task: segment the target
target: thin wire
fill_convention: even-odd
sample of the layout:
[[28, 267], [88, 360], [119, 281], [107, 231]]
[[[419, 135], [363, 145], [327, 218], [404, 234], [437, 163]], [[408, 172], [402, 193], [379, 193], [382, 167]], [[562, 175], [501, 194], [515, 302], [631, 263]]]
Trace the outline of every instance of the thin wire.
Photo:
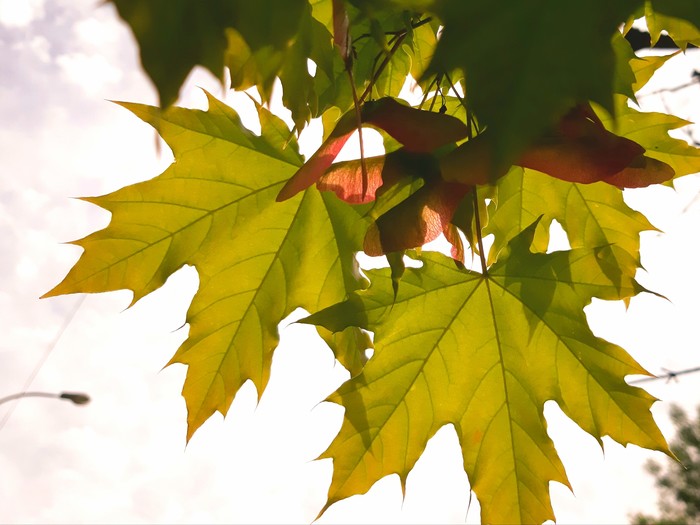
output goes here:
[[[665, 111], [670, 114], [671, 112], [663, 93], [674, 92], [689, 87], [698, 85], [700, 77], [700, 72], [696, 70], [693, 72], [691, 82], [674, 87], [662, 89], [654, 92], [643, 95], [637, 98], [642, 98], [653, 95], [657, 95], [663, 106]], [[687, 126], [683, 126], [681, 129], [691, 143], [699, 147], [700, 145], [696, 140], [691, 129], [689, 129], [692, 123]], [[700, 197], [700, 192], [698, 192], [684, 207], [680, 213], [680, 215], [684, 215], [695, 203]], [[656, 237], [660, 236], [663, 232], [657, 232]]]
[[[65, 318], [63, 323], [52, 340], [47, 347], [42, 356], [35, 366], [32, 372], [25, 382], [21, 392], [26, 393], [28, 389], [61, 338], [65, 331], [71, 323], [85, 299], [86, 294], [82, 294], [75, 304], [73, 308]], [[2, 430], [14, 411], [19, 402], [13, 404], [4, 415], [0, 423], [0, 431]]]
[[640, 99], [671, 92], [679, 91], [691, 87], [696, 86], [700, 77], [700, 72], [694, 71], [692, 76], [692, 80], [686, 83], [671, 87], [659, 89], [655, 91], [638, 95], [637, 98]]
[[700, 198], [700, 192], [698, 192], [686, 205], [681, 211], [681, 215], [685, 214]]
[[661, 379], [666, 379], [669, 381], [676, 378], [681, 375], [692, 373], [700, 371], [700, 366], [692, 368], [685, 369], [678, 371], [666, 371], [666, 373], [658, 376], [642, 378], [637, 380], [631, 381], [627, 384], [634, 384], [646, 382], [653, 381]]

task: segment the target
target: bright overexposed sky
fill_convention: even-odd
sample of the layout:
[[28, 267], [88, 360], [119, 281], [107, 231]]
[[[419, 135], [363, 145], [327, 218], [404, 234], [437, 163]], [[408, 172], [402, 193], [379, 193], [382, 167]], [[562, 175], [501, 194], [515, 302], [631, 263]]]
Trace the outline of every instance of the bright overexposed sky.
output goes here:
[[[81, 251], [65, 243], [106, 225], [109, 214], [71, 197], [101, 194], [159, 174], [173, 159], [165, 146], [158, 155], [154, 131], [108, 99], [156, 103], [155, 92], [139, 68], [137, 47], [112, 7], [93, 0], [0, 0], [0, 237], [0, 397], [20, 391], [76, 306], [78, 310], [31, 385], [31, 390], [87, 392], [94, 400], [84, 407], [46, 399], [27, 399], [18, 404], [0, 432], [0, 523], [300, 523], [312, 521], [323, 504], [331, 476], [331, 461], [313, 462], [339, 430], [343, 409], [321, 401], [349, 376], [309, 328], [295, 325], [285, 328], [274, 359], [271, 381], [259, 405], [253, 387], [247, 383], [237, 396], [227, 418], [212, 417], [185, 448], [185, 406], [180, 394], [185, 368], [179, 365], [161, 370], [186, 335], [185, 312], [197, 285], [196, 272], [189, 267], [175, 274], [165, 286], [127, 310], [130, 292], [95, 295], [37, 299], [63, 277]], [[627, 199], [665, 233], [644, 232], [642, 284], [664, 295], [668, 300], [646, 294], [633, 299], [627, 311], [622, 304], [597, 301], [586, 310], [595, 333], [622, 346], [654, 373], [700, 365], [697, 328], [700, 317], [699, 242], [700, 180], [693, 175], [677, 182], [678, 190], [657, 188], [625, 193]], [[559, 486], [552, 487], [554, 508], [561, 523], [625, 523], [629, 512], [655, 510], [654, 480], [643, 472], [644, 460], [663, 456], [606, 441], [605, 453], [552, 405], [545, 408], [552, 436], [566, 466], [576, 496]], [[379, 481], [368, 494], [335, 504], [318, 523], [478, 523], [478, 503], [469, 504], [469, 488], [454, 430], [446, 426], [433, 438], [409, 478], [404, 502], [396, 475]], [[678, 382], [650, 381], [645, 388], [664, 401], [653, 407], [659, 423], [669, 436], [668, 402], [691, 408], [700, 402], [700, 374], [681, 377]], [[663, 110], [664, 102], [677, 115], [700, 121], [700, 84], [684, 90], [643, 99], [645, 108]], [[700, 69], [700, 55], [695, 50], [668, 63], [648, 91], [689, 82], [693, 69]], [[209, 74], [197, 69], [187, 82], [181, 105], [203, 107], [202, 86], [237, 105], [244, 99], [226, 95]], [[0, 419], [12, 407], [0, 406]]]

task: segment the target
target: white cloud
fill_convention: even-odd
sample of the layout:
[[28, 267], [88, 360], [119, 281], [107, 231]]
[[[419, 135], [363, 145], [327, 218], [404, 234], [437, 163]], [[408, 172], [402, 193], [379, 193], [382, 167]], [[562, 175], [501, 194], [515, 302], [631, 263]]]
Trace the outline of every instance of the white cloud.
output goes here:
[[67, 80], [78, 85], [89, 95], [95, 95], [103, 91], [106, 85], [118, 82], [122, 76], [121, 70], [108, 62], [103, 56], [94, 54], [89, 55], [84, 53], [71, 53], [58, 56], [56, 62], [63, 72]]
[[108, 45], [116, 44], [120, 37], [120, 28], [107, 19], [98, 19], [93, 17], [77, 21], [73, 29], [81, 44], [86, 48], [97, 47], [105, 47]]
[[35, 20], [44, 17], [44, 0], [0, 0], [0, 24], [10, 27], [26, 27]]
[[51, 58], [50, 49], [51, 45], [47, 38], [42, 35], [37, 35], [26, 41], [20, 41], [13, 44], [12, 49], [15, 51], [29, 50], [40, 62], [45, 64], [49, 63]]

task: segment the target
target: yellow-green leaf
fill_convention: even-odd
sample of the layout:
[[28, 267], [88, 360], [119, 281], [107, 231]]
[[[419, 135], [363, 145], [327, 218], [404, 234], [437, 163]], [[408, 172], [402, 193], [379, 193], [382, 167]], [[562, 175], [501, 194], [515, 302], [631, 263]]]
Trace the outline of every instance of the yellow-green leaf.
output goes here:
[[[233, 72], [234, 79], [245, 78], [254, 70], [262, 71], [260, 82], [263, 92], [267, 92], [281, 66], [285, 51], [298, 32], [302, 14], [309, 4], [304, 0], [257, 0], [253, 3], [246, 0], [211, 0], [205, 3], [194, 0], [110, 0], [116, 6], [120, 16], [130, 26], [139, 45], [142, 65], [157, 88], [162, 106], [169, 106], [176, 101], [181, 85], [194, 66], [201, 65], [208, 69], [218, 78], [223, 78], [225, 55], [236, 57], [230, 65], [239, 66], [246, 63], [246, 75], [238, 71]], [[239, 38], [226, 38], [232, 29]], [[250, 61], [251, 56], [257, 61], [256, 67]], [[237, 47], [230, 48], [232, 41]]]
[[345, 407], [345, 417], [339, 434], [322, 457], [333, 458], [334, 472], [326, 508], [338, 500], [366, 492], [379, 478], [396, 472], [403, 483], [430, 439], [445, 424], [452, 424], [457, 432], [470, 485], [480, 501], [482, 523], [538, 523], [555, 518], [549, 496], [550, 480], [568, 485], [566, 473], [548, 433], [542, 405], [553, 399], [572, 420], [599, 441], [606, 435], [617, 441], [668, 452], [667, 446], [649, 411], [655, 398], [625, 382], [625, 375], [647, 372], [619, 347], [593, 335], [582, 310], [594, 296], [610, 300], [629, 298], [642, 290], [630, 276], [619, 275], [613, 280], [600, 270], [597, 249], [582, 249], [541, 255], [528, 250], [535, 230], [532, 226], [511, 242], [507, 253], [484, 275], [460, 269], [447, 256], [427, 253], [421, 259], [424, 267], [406, 269], [395, 300], [389, 269], [370, 272], [371, 288], [351, 295], [350, 299], [303, 320], [338, 331], [352, 324], [374, 331], [375, 353], [359, 375], [345, 383], [328, 399]]
[[615, 64], [614, 87], [614, 92], [624, 95], [632, 99], [635, 99], [635, 93], [634, 84], [636, 80], [634, 72], [632, 68], [631, 63], [636, 57], [629, 42], [619, 33], [614, 33], [612, 40], [612, 45], [615, 55], [616, 64]]
[[[135, 301], [161, 286], [172, 273], [187, 264], [196, 267], [201, 283], [187, 315], [190, 333], [171, 361], [189, 365], [183, 392], [188, 410], [188, 437], [217, 410], [225, 415], [239, 387], [250, 378], [261, 395], [269, 378], [272, 354], [278, 342], [277, 324], [298, 306], [313, 311], [343, 299], [348, 292], [361, 286], [362, 280], [353, 257], [360, 246], [364, 223], [357, 212], [331, 194], [322, 194], [313, 188], [281, 204], [274, 200], [282, 184], [302, 163], [295, 141], [289, 142], [289, 128], [279, 119], [260, 106], [261, 136], [244, 129], [236, 112], [209, 95], [209, 112], [171, 107], [168, 111], [136, 104], [122, 104], [143, 120], [157, 128], [174, 152], [175, 162], [160, 176], [101, 197], [86, 199], [113, 213], [109, 227], [74, 243], [86, 250], [64, 280], [46, 295], [132, 289]], [[356, 336], [333, 341], [340, 359], [349, 364], [358, 362], [352, 353], [365, 350], [364, 342]]]
[[411, 42], [410, 51], [411, 62], [410, 73], [414, 79], [420, 78], [427, 69], [433, 54], [437, 41], [436, 33], [431, 24], [427, 23], [413, 29], [413, 38]]
[[630, 62], [630, 64], [635, 76], [635, 82], [632, 89], [636, 92], [646, 85], [656, 71], [660, 68], [671, 58], [677, 55], [681, 50], [665, 55], [638, 57], [633, 58]]
[[656, 112], [641, 112], [625, 105], [620, 103], [617, 117], [614, 122], [609, 122], [615, 133], [635, 141], [647, 149], [647, 155], [666, 163], [674, 169], [676, 178], [682, 176], [700, 172], [700, 149], [689, 144], [684, 140], [670, 136], [669, 131], [691, 124], [690, 122], [675, 116]]
[[641, 264], [639, 252], [640, 245], [639, 232], [655, 229], [643, 215], [628, 207], [622, 198], [622, 190], [605, 183], [585, 184], [571, 183], [553, 178], [533, 170], [515, 168], [498, 182], [496, 204], [491, 211], [485, 234], [494, 233], [494, 240], [489, 257], [491, 263], [499, 258], [499, 253], [521, 231], [538, 217], [542, 217], [535, 234], [532, 247], [535, 251], [546, 252], [549, 242], [548, 227], [552, 220], [557, 220], [566, 232], [571, 248], [601, 248], [613, 245], [617, 250], [604, 249], [600, 252], [615, 262], [626, 275], [633, 276]]
[[236, 16], [234, 3], [224, 0], [214, 0], [208, 3], [208, 9], [202, 9], [198, 3], [191, 0], [152, 0], [145, 2], [138, 0], [110, 0], [115, 5], [120, 16], [130, 27], [139, 45], [141, 61], [143, 67], [157, 88], [161, 105], [168, 106], [176, 101], [181, 85], [194, 66], [200, 64], [207, 68], [216, 78], [222, 78], [224, 62], [223, 57], [226, 46], [225, 28], [235, 26]]
[[645, 6], [645, 17], [653, 45], [657, 42], [663, 31], [667, 32], [680, 49], [686, 49], [689, 44], [700, 45], [700, 11], [696, 2], [692, 0], [647, 0]]

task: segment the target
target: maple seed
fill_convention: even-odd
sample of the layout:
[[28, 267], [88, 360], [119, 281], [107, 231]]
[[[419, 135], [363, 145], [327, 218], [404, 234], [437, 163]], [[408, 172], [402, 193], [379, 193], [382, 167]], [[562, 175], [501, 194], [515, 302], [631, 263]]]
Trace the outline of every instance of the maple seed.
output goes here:
[[[406, 151], [421, 153], [431, 152], [445, 145], [467, 137], [467, 127], [458, 119], [451, 116], [418, 109], [401, 104], [392, 98], [387, 97], [374, 101], [367, 102], [361, 107], [361, 123], [374, 126], [381, 129], [403, 144]], [[357, 127], [355, 110], [351, 109], [342, 116], [327, 139], [305, 164], [287, 181], [277, 197], [277, 201], [287, 200], [317, 182], [331, 165]], [[363, 192], [363, 201], [369, 197]]]

